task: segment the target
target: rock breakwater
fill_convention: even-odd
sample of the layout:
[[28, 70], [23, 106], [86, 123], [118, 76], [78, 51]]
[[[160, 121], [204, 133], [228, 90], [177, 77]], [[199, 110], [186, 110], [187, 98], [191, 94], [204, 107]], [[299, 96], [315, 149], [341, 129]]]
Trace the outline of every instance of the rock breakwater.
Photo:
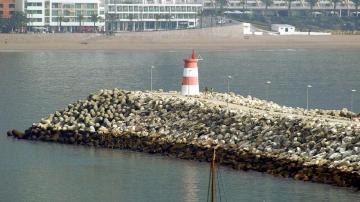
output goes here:
[[[216, 146], [218, 158], [221, 164], [244, 170], [250, 169], [277, 175], [308, 181], [320, 182], [342, 186], [350, 186], [360, 188], [360, 124], [355, 113], [347, 112], [352, 119], [347, 118], [336, 111], [307, 110], [284, 107], [268, 102], [249, 97], [244, 97], [233, 94], [229, 95], [217, 93], [190, 98], [175, 93], [128, 91], [115, 89], [111, 90], [102, 90], [88, 96], [87, 100], [81, 100], [69, 105], [63, 110], [54, 113], [34, 124], [28, 129], [24, 133], [16, 130], [10, 131], [7, 134], [16, 138], [34, 140], [112, 148], [127, 149], [152, 153], [160, 153], [181, 158], [207, 161], [211, 160], [212, 150]], [[231, 103], [228, 110], [226, 106], [226, 98]]]

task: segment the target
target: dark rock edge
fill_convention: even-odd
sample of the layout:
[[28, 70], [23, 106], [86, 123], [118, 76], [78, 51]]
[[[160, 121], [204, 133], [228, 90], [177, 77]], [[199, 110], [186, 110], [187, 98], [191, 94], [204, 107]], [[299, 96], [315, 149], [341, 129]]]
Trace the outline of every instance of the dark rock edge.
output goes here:
[[216, 157], [220, 165], [227, 166], [239, 170], [253, 170], [273, 175], [296, 179], [297, 180], [309, 181], [334, 185], [344, 187], [350, 187], [360, 190], [360, 173], [353, 171], [345, 171], [334, 168], [330, 168], [328, 163], [307, 165], [300, 159], [291, 159], [275, 154], [256, 154], [246, 150], [237, 148], [236, 145], [226, 145], [187, 143], [182, 143], [170, 142], [161, 138], [161, 136], [139, 136], [133, 133], [125, 132], [118, 136], [114, 136], [110, 134], [104, 135], [82, 131], [59, 131], [45, 130], [40, 128], [32, 127], [23, 132], [16, 130], [8, 131], [6, 135], [19, 139], [23, 139], [36, 141], [53, 142], [63, 144], [69, 144], [116, 149], [122, 149], [148, 153], [152, 154], [156, 153], [176, 158], [210, 162], [212, 158], [213, 150], [216, 146]]

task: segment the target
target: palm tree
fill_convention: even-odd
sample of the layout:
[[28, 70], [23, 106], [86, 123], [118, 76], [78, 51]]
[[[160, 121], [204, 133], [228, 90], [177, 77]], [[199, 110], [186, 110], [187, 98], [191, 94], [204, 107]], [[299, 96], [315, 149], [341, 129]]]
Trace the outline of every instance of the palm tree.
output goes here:
[[360, 0], [350, 0], [354, 3], [355, 7], [356, 17], [358, 17], [358, 8], [360, 4]]
[[79, 29], [81, 32], [82, 28], [82, 22], [84, 18], [85, 17], [81, 14], [76, 17], [78, 17], [79, 25]]
[[203, 18], [204, 12], [202, 9], [198, 11], [196, 15], [200, 17], [200, 28], [202, 28], [203, 24]]
[[354, 3], [355, 7], [356, 16], [355, 19], [355, 28], [358, 29], [358, 24], [359, 26], [358, 21], [358, 15], [359, 17], [358, 12], [359, 12], [358, 9], [360, 2], [360, 0], [350, 0]]
[[155, 14], [155, 21], [156, 19], [155, 26], [155, 30], [158, 30], [158, 22], [160, 18], [160, 15], [159, 14]]
[[340, 2], [340, 0], [332, 0], [334, 8], [333, 6], [333, 13], [335, 16], [336, 11], [336, 7], [338, 2]]
[[287, 0], [288, 4], [288, 17], [292, 16], [291, 15], [291, 4], [293, 0]]
[[134, 26], [133, 21], [134, 17], [133, 14], [129, 14], [128, 17], [129, 21], [131, 25], [131, 31], [134, 31]]
[[318, 0], [307, 0], [308, 4], [309, 2], [310, 8], [310, 13], [314, 12], [313, 11], [313, 7], [318, 3]]
[[95, 33], [96, 31], [96, 22], [98, 22], [100, 18], [101, 17], [96, 14], [92, 14], [91, 16], [91, 20], [94, 24], [93, 25], [93, 29]]
[[244, 13], [245, 10], [246, 0], [240, 0], [240, 4], [242, 5], [242, 10]]
[[265, 5], [265, 13], [267, 13], [268, 7], [272, 5], [273, 4], [273, 0], [261, 0]]
[[59, 32], [62, 32], [62, 23], [64, 19], [64, 18], [61, 14], [57, 19], [59, 23]]
[[[222, 22], [222, 18], [224, 13], [224, 6], [228, 4], [228, 0], [216, 0], [216, 4], [218, 4], [219, 2], [220, 6], [220, 11], [219, 9], [218, 13], [215, 6], [215, 13], [216, 15], [220, 15], [221, 20]], [[219, 24], [222, 25], [222, 24], [223, 23]]]
[[170, 23], [171, 15], [169, 14], [165, 14], [165, 19], [167, 20], [166, 29], [170, 29]]

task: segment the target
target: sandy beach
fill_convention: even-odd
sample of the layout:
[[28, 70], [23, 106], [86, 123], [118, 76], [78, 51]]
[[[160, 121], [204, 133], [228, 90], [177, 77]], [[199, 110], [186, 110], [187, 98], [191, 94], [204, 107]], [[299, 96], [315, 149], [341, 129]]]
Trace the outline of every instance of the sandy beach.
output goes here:
[[131, 32], [117, 33], [111, 36], [107, 36], [103, 34], [87, 33], [82, 34], [78, 33], [35, 34], [34, 33], [22, 34], [0, 34], [0, 51], [42, 50], [123, 50], [168, 49], [188, 49], [217, 50], [242, 49], [253, 48], [348, 48], [360, 48], [360, 35], [342, 35], [320, 36], [273, 36], [269, 35], [259, 36], [243, 36], [242, 25], [233, 25], [235, 26], [218, 27], [202, 29], [165, 31], [141, 32]]

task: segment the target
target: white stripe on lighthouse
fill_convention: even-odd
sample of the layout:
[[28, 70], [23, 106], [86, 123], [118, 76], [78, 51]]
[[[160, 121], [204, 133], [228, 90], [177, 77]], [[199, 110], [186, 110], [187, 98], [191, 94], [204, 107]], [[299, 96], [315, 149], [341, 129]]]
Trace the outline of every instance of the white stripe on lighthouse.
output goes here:
[[182, 91], [183, 95], [199, 95], [199, 85], [182, 85]]
[[184, 68], [183, 75], [183, 77], [198, 77], [198, 72], [197, 68]]

